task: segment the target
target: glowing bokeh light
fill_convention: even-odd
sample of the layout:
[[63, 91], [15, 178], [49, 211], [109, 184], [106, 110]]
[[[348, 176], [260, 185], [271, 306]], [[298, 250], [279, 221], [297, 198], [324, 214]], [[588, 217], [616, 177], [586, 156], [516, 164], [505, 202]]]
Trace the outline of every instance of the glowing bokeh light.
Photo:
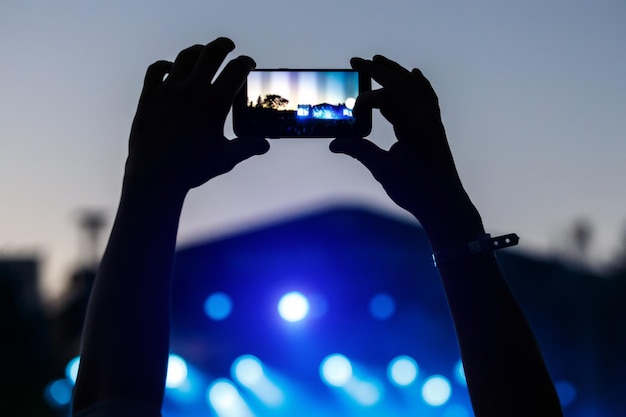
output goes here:
[[262, 402], [266, 405], [272, 407], [276, 407], [281, 406], [284, 402], [284, 395], [281, 389], [269, 379], [264, 370], [263, 363], [256, 357], [252, 355], [243, 355], [236, 359], [231, 366], [231, 374], [233, 378], [243, 386], [248, 389]]
[[223, 320], [227, 318], [231, 313], [233, 308], [233, 304], [231, 298], [226, 293], [222, 292], [217, 292], [210, 295], [206, 300], [204, 304], [204, 310], [206, 315], [210, 318], [217, 321]]
[[373, 317], [379, 320], [385, 320], [390, 318], [394, 314], [395, 310], [395, 301], [389, 294], [381, 293], [374, 296], [371, 300], [369, 306], [369, 311]]
[[259, 359], [252, 355], [245, 355], [234, 360], [231, 372], [236, 380], [243, 385], [250, 388], [259, 383], [264, 378], [262, 365]]
[[60, 379], [54, 381], [47, 385], [44, 391], [44, 396], [49, 405], [53, 407], [62, 407], [67, 405], [71, 402], [72, 394], [72, 382], [67, 379]]
[[562, 407], [566, 407], [570, 405], [575, 399], [577, 395], [577, 391], [573, 384], [567, 381], [559, 381], [555, 383], [555, 387]]
[[253, 417], [254, 415], [231, 381], [222, 378], [215, 381], [208, 387], [206, 398], [208, 403], [215, 411], [218, 417]]
[[342, 388], [358, 403], [363, 406], [372, 406], [378, 403], [381, 398], [381, 391], [378, 386], [373, 383], [366, 381], [358, 380], [355, 378], [351, 378]]
[[392, 383], [398, 386], [408, 386], [414, 382], [419, 372], [419, 368], [415, 360], [408, 356], [398, 356], [391, 361], [388, 367], [388, 377]]
[[461, 385], [463, 386], [467, 386], [466, 376], [465, 373], [463, 363], [461, 359], [459, 359], [454, 368], [454, 377], [457, 382]]
[[65, 374], [68, 380], [73, 384], [75, 384], [77, 378], [80, 362], [80, 356], [77, 356], [70, 360], [67, 364], [65, 368]]
[[168, 363], [166, 381], [166, 388], [177, 388], [181, 386], [185, 381], [187, 379], [188, 371], [187, 365], [184, 359], [179, 356], [174, 354], [170, 354], [168, 359]]
[[281, 298], [278, 304], [278, 310], [281, 317], [285, 320], [291, 322], [301, 321], [309, 312], [309, 303], [306, 297], [302, 293], [293, 291], [286, 294]]
[[422, 395], [425, 402], [432, 406], [440, 406], [446, 403], [449, 399], [451, 395], [451, 386], [448, 380], [444, 377], [440, 375], [435, 375], [428, 378], [425, 382], [422, 389]]
[[347, 384], [352, 377], [352, 366], [349, 360], [344, 355], [338, 354], [333, 354], [326, 357], [322, 362], [320, 368], [320, 374], [324, 382], [330, 386], [341, 387]]

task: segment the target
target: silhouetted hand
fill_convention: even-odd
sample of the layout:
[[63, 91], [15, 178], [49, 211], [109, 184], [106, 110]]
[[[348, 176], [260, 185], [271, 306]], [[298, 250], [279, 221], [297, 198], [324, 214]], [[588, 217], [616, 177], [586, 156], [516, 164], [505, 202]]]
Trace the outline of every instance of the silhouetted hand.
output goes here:
[[393, 201], [413, 214], [428, 231], [450, 228], [450, 223], [460, 216], [475, 220], [478, 215], [463, 188], [453, 161], [440, 115], [438, 99], [429, 82], [417, 68], [410, 71], [382, 56], [374, 56], [373, 61], [353, 57], [351, 64], [353, 68], [369, 76], [381, 85], [381, 89], [361, 94], [357, 100], [354, 111], [356, 117], [362, 112], [380, 109], [381, 114], [393, 125], [397, 140], [387, 152], [364, 138], [337, 138], [329, 144], [332, 152], [349, 154], [365, 165], [384, 188]]
[[223, 127], [235, 94], [241, 87], [250, 70], [256, 66], [251, 57], [241, 56], [230, 61], [219, 75], [212, 81], [228, 53], [234, 49], [234, 43], [228, 38], [219, 38], [205, 46], [196, 45], [180, 52], [174, 63], [159, 60], [148, 68], [136, 115], [132, 127], [129, 146], [129, 155], [126, 165], [126, 180], [163, 187], [170, 186], [185, 192], [220, 174], [230, 171], [237, 163], [254, 155], [266, 153], [270, 144], [263, 138], [238, 138], [230, 141], [224, 136]]

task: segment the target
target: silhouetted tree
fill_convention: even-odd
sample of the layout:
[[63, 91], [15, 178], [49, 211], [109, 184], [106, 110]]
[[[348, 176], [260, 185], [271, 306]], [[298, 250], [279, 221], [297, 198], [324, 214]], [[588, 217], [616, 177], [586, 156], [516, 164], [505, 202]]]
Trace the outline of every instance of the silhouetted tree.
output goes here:
[[259, 96], [256, 107], [259, 107], [276, 110], [286, 106], [290, 101], [279, 95], [273, 94], [267, 94], [263, 99]]

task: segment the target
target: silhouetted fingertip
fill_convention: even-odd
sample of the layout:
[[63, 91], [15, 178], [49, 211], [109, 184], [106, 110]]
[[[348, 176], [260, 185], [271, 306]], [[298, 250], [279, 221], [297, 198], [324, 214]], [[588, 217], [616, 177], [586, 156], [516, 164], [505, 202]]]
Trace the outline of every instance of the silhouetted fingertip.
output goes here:
[[149, 66], [146, 72], [144, 80], [144, 86], [150, 86], [162, 83], [171, 70], [173, 63], [165, 60], [161, 60], [154, 63]]
[[341, 145], [337, 143], [340, 143], [342, 139], [340, 138], [335, 138], [337, 139], [333, 139], [329, 144], [329, 150], [334, 153], [338, 153], [338, 150], [340, 146]]
[[330, 142], [329, 146], [329, 150], [334, 153], [346, 153], [346, 150], [350, 148], [350, 144], [351, 144], [361, 139], [362, 138], [348, 137], [338, 137]]
[[243, 64], [244, 64], [251, 70], [256, 68], [256, 63], [252, 57], [245, 55], [241, 55], [234, 59], [238, 61], [239, 61]]
[[270, 142], [263, 138], [260, 138], [257, 145], [256, 150], [256, 154], [259, 155], [263, 154], [269, 151], [270, 147]]
[[215, 43], [219, 44], [225, 49], [229, 51], [231, 51], [235, 48], [235, 44], [230, 38], [224, 37], [219, 37], [212, 42], [210, 43]]
[[366, 62], [366, 60], [362, 58], [358, 57], [354, 57], [350, 59], [350, 63], [353, 64], [357, 64], [361, 63]]
[[240, 143], [245, 145], [245, 146], [250, 152], [252, 154], [258, 155], [266, 153], [270, 148], [270, 144], [268, 140], [262, 137], [258, 137], [254, 136], [255, 137], [239, 137], [234, 140]]

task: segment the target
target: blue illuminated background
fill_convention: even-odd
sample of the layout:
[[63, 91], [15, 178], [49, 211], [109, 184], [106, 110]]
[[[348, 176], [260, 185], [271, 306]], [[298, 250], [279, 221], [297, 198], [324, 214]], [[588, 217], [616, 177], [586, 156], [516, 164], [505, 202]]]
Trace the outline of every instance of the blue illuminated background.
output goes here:
[[341, 209], [297, 219], [213, 243], [187, 247], [179, 251], [176, 263], [172, 351], [187, 361], [188, 382], [170, 390], [164, 413], [179, 416], [194, 415], [209, 409], [218, 416], [380, 416], [419, 413], [423, 415], [464, 417], [471, 415], [468, 397], [446, 303], [430, 258], [427, 240], [412, 226], [365, 212]]
[[[163, 415], [167, 417], [208, 416], [224, 417], [305, 416], [400, 416], [467, 417], [473, 415], [447, 304], [431, 256], [427, 240], [420, 226], [361, 207], [337, 206], [253, 229], [241, 234], [182, 247], [177, 253], [173, 292], [172, 342]], [[626, 313], [619, 295], [625, 293], [619, 281], [607, 280], [556, 262], [537, 259], [508, 248], [498, 255], [506, 277], [533, 327], [560, 397], [566, 417], [612, 416], [608, 411], [621, 409], [620, 382], [626, 369], [622, 353], [626, 345], [626, 335], [620, 320]], [[51, 382], [44, 391], [49, 404], [66, 409], [77, 372], [79, 357], [67, 363], [65, 377]]]
[[[431, 260], [429, 244], [420, 226], [349, 205], [297, 217], [231, 237], [184, 247], [177, 254], [173, 300], [172, 355], [164, 412], [165, 416], [215, 415], [221, 417], [250, 416], [393, 416], [408, 415], [458, 417], [473, 416], [453, 328], [439, 279]], [[588, 321], [590, 307], [579, 302], [589, 295], [600, 300], [599, 290], [583, 274], [521, 256], [508, 249], [498, 256], [538, 338], [568, 417], [597, 415], [605, 398], [616, 398], [620, 349], [605, 338], [621, 334], [611, 329], [618, 319], [602, 319], [602, 327]]]

